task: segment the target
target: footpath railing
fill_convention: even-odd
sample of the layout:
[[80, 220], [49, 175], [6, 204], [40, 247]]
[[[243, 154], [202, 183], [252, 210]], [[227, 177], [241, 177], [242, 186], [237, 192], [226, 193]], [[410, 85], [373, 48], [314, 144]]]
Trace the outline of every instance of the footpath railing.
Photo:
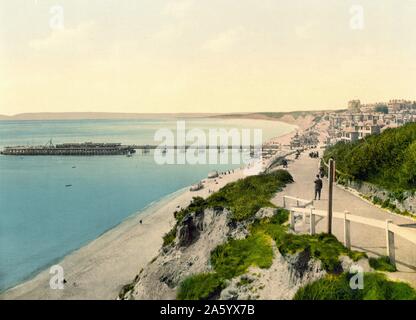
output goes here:
[[[343, 228], [344, 244], [347, 248], [351, 249], [351, 222], [357, 223], [381, 229], [385, 231], [386, 239], [387, 256], [390, 258], [390, 262], [394, 265], [396, 264], [395, 253], [395, 235], [399, 236], [416, 245], [416, 232], [413, 232], [403, 227], [396, 225], [390, 220], [380, 220], [354, 215], [346, 211], [342, 212], [333, 212], [332, 214], [333, 218], [340, 219], [343, 221]], [[304, 223], [306, 224], [306, 217], [309, 216], [310, 226], [309, 230], [311, 235], [316, 234], [316, 216], [327, 217], [328, 215], [327, 211], [323, 210], [318, 210], [313, 207], [305, 207], [298, 206], [287, 209], [290, 211], [290, 225], [293, 230], [295, 229], [295, 213], [302, 214]], [[284, 207], [286, 203], [286, 199], [296, 199], [297, 201], [310, 204], [310, 202], [302, 202], [307, 200], [287, 196], [283, 196]]]
[[283, 198], [283, 207], [286, 208], [286, 205], [292, 201], [295, 201], [296, 203], [296, 207], [306, 207], [309, 205], [313, 205], [313, 200], [308, 200], [295, 197], [284, 195]]

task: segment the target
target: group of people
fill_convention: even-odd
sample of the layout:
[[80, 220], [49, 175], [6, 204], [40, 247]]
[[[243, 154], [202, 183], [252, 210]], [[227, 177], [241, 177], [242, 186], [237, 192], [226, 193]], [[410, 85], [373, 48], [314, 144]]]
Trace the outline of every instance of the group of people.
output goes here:
[[319, 152], [317, 151], [312, 151], [314, 152], [310, 152], [309, 155], [310, 158], [319, 158]]

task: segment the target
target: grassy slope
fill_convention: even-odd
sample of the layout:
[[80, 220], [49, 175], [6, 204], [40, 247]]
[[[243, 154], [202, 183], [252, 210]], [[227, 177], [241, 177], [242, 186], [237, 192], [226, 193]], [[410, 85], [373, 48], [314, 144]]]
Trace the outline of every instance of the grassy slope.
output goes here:
[[287, 228], [284, 224], [288, 218], [288, 211], [283, 209], [279, 209], [278, 214], [271, 218], [261, 220], [253, 224], [250, 229], [250, 234], [246, 239], [238, 240], [231, 240], [215, 249], [211, 254], [211, 262], [213, 269], [212, 273], [199, 274], [188, 277], [181, 284], [178, 290], [177, 299], [195, 300], [211, 298], [216, 296], [224, 286], [226, 280], [231, 279], [237, 276], [244, 274], [250, 266], [257, 266], [261, 268], [269, 268], [272, 264], [273, 256], [272, 241], [276, 242], [280, 252], [284, 255], [304, 250], [310, 250], [313, 257], [322, 261], [324, 267], [329, 272], [333, 272], [339, 269], [339, 256], [346, 254], [358, 259], [364, 254], [351, 251], [346, 248], [332, 236], [323, 234], [311, 237], [310, 239], [303, 235], [293, 235], [287, 233]]
[[[250, 176], [228, 184], [206, 199], [199, 197], [195, 197], [192, 202], [187, 208], [183, 209], [176, 213], [176, 219], [178, 224], [188, 214], [192, 212], [200, 212], [207, 208], [215, 208], [217, 207], [229, 209], [232, 213], [232, 219], [236, 221], [241, 221], [251, 217], [262, 207], [274, 207], [270, 200], [274, 193], [282, 189], [288, 183], [294, 180], [287, 171], [282, 170], [278, 170], [271, 173], [254, 176]], [[176, 225], [171, 231], [164, 236], [164, 245], [169, 245], [175, 239], [176, 231]]]
[[398, 194], [404, 190], [409, 190], [416, 191], [416, 123], [412, 123], [401, 127], [393, 129], [388, 129], [379, 135], [371, 135], [365, 139], [350, 143], [341, 142], [327, 149], [324, 155], [326, 161], [332, 157], [337, 161], [337, 169], [349, 176], [357, 180], [366, 181], [373, 183]]

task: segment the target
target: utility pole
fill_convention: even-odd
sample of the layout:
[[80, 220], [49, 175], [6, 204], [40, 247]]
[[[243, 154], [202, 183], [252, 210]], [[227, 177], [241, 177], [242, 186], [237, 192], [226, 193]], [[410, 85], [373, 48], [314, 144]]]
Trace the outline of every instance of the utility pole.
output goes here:
[[335, 162], [333, 159], [329, 159], [328, 184], [329, 185], [328, 190], [328, 223], [327, 232], [328, 234], [332, 234], [332, 225], [333, 195], [333, 184], [335, 176]]

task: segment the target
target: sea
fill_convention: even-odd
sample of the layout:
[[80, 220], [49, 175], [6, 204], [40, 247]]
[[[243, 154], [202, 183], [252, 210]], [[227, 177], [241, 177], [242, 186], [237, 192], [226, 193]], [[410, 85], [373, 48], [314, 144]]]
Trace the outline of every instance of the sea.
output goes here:
[[[164, 198], [207, 177], [208, 172], [215, 170], [223, 171], [242, 166], [239, 164], [174, 164], [157, 164], [152, 153], [143, 153], [139, 150], [131, 158], [122, 155], [112, 156], [0, 156], [0, 291], [3, 291], [33, 277], [42, 270], [55, 263], [71, 252], [87, 244], [133, 215], [139, 216], [142, 211]], [[44, 145], [51, 142], [55, 144], [69, 142], [116, 142], [126, 144], [159, 144], [155, 140], [155, 133], [160, 129], [168, 129], [175, 133], [178, 119], [167, 118], [165, 119], [113, 120], [90, 120], [0, 121], [0, 147], [20, 145]], [[297, 127], [292, 125], [275, 121], [244, 119], [232, 119], [193, 118], [185, 120], [186, 130], [199, 129], [206, 133], [211, 129], [250, 129], [262, 129], [262, 141], [291, 132]]]

